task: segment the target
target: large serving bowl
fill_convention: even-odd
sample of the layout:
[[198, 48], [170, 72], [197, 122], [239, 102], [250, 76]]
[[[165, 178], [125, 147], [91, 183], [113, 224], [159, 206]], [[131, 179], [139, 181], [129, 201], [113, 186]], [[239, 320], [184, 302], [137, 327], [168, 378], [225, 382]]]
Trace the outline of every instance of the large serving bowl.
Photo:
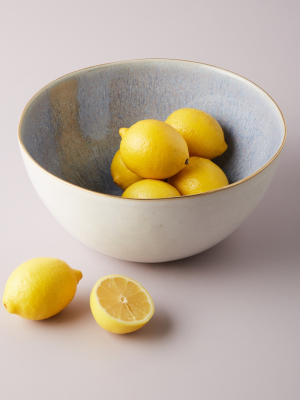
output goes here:
[[[285, 141], [285, 123], [279, 108], [267, 94], [253, 83], [233, 73], [208, 65], [184, 61], [149, 59], [122, 62], [97, 66], [72, 73], [57, 80], [45, 87], [33, 97], [24, 110], [19, 127], [19, 139], [21, 151], [28, 173], [37, 192], [49, 210], [61, 225], [83, 243], [100, 252], [120, 259], [143, 262], [161, 262], [183, 258], [204, 251], [227, 237], [249, 216], [264, 195], [276, 169], [279, 154]], [[112, 180], [110, 172], [111, 161], [120, 144], [119, 127], [128, 127], [142, 119], [152, 119], [165, 120], [175, 109], [189, 107], [204, 110], [218, 120], [224, 131], [228, 149], [222, 156], [214, 160], [225, 172], [230, 182], [229, 186], [202, 194], [165, 199], [129, 199], [120, 197], [121, 191]]]

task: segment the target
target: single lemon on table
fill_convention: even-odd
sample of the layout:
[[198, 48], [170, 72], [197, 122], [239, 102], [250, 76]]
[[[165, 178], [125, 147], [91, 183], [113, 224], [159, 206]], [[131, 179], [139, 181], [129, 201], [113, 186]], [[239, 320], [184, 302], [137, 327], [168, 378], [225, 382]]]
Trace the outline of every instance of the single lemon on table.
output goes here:
[[91, 293], [90, 300], [90, 305], [92, 313], [97, 323], [103, 328], [110, 332], [120, 334], [130, 333], [139, 329], [143, 326], [150, 320], [154, 313], [154, 305], [151, 297], [147, 291], [137, 282], [127, 277], [120, 275], [110, 275], [102, 278], [96, 283]]
[[197, 156], [205, 158], [212, 159], [224, 153], [227, 148], [227, 145], [224, 138], [224, 133], [219, 123], [210, 115], [198, 109], [186, 108], [182, 108], [172, 113], [165, 122], [169, 124], [177, 130], [184, 138], [188, 146], [190, 156]]
[[118, 186], [124, 190], [126, 190], [130, 185], [143, 179], [143, 178], [130, 171], [125, 165], [122, 159], [121, 155], [120, 150], [118, 150], [113, 159], [111, 166], [111, 173], [113, 180]]
[[201, 193], [219, 188], [228, 185], [228, 180], [222, 169], [218, 167], [215, 163], [208, 159], [197, 157], [191, 157], [190, 160], [189, 165], [177, 174], [167, 180], [172, 185], [178, 190], [181, 195], [189, 195]]
[[3, 304], [9, 313], [16, 314], [24, 318], [32, 320], [40, 320], [48, 318], [56, 314], [66, 307], [72, 300], [76, 292], [77, 284], [82, 278], [82, 273], [69, 267], [64, 261], [54, 258], [43, 257], [32, 259], [22, 264], [14, 270], [7, 281], [3, 298]]
[[187, 144], [181, 135], [175, 129], [164, 122], [150, 119], [140, 121], [130, 127], [123, 135], [120, 147], [121, 156], [123, 161], [127, 168], [136, 174], [144, 178], [153, 179], [165, 179], [176, 174], [187, 165], [189, 156]]
[[173, 197], [177, 197], [181, 195], [176, 188], [166, 182], [161, 181], [157, 180], [145, 179], [134, 184], [128, 187], [123, 194], [122, 197], [130, 198], [143, 199], [166, 198]]

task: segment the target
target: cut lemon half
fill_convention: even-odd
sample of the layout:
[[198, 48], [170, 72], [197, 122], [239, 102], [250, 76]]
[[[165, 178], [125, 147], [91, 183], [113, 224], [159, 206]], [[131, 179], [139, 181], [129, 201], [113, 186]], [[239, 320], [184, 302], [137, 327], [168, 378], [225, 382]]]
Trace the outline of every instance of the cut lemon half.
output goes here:
[[154, 311], [154, 305], [151, 297], [147, 291], [137, 282], [127, 277], [120, 275], [110, 275], [102, 278], [96, 283], [91, 293], [90, 300], [90, 305], [92, 313], [97, 323], [103, 328], [112, 333], [123, 334], [135, 331], [139, 329], [147, 323], [153, 315]]

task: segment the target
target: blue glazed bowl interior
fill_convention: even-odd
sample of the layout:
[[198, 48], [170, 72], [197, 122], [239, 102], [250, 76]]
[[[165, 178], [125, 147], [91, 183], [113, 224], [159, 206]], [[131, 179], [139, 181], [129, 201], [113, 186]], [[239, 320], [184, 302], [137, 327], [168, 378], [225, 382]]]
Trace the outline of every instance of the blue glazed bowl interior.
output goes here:
[[214, 160], [225, 172], [231, 184], [248, 177], [263, 167], [278, 151], [284, 139], [284, 124], [280, 111], [267, 94], [250, 82], [236, 75], [218, 68], [197, 63], [171, 60], [136, 60], [94, 67], [76, 72], [59, 79], [44, 88], [29, 102], [22, 116], [19, 130], [21, 142], [32, 158], [43, 168], [52, 174], [68, 182], [93, 191], [114, 195], [121, 195], [122, 191], [112, 181], [110, 167], [113, 156], [119, 148], [121, 139], [118, 133], [119, 127], [129, 127], [136, 122], [143, 119], [152, 119], [165, 120], [169, 114], [180, 108], [187, 107], [201, 109], [216, 118], [223, 128], [228, 149], [222, 156]]

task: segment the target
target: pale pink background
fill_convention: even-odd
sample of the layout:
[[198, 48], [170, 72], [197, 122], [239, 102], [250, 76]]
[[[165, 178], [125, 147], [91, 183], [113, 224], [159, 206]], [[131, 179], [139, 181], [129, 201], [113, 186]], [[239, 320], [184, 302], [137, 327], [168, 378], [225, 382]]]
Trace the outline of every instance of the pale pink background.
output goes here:
[[[21, 263], [36, 256], [51, 256], [63, 259], [73, 267], [82, 270], [84, 276], [74, 300], [61, 314], [43, 322], [30, 322], [9, 314], [0, 306], [0, 398], [10, 400], [116, 399], [171, 400], [185, 399], [224, 400], [298, 400], [300, 395], [299, 367], [300, 251], [300, 215], [299, 202], [300, 144], [299, 15], [299, 1], [224, 0], [202, 1], [188, 0], [116, 1], [85, 0], [59, 1], [9, 0], [1, 2], [0, 23], [0, 234], [1, 252], [0, 287], [1, 297], [8, 275]], [[17, 142], [17, 128], [21, 113], [26, 103], [40, 88], [62, 75], [81, 68], [114, 61], [149, 57], [160, 57], [194, 60], [218, 66], [245, 76], [265, 89], [281, 107], [287, 123], [288, 137], [277, 173], [264, 199], [248, 220], [225, 241], [204, 253], [181, 261], [155, 265], [137, 264], [115, 260], [92, 251], [70, 236], [51, 216], [33, 189], [22, 162]], [[127, 275], [141, 282], [151, 293], [156, 306], [155, 316], [145, 328], [131, 335], [117, 336], [108, 333], [96, 325], [89, 309], [89, 294], [94, 284], [101, 276], [113, 273]]]

